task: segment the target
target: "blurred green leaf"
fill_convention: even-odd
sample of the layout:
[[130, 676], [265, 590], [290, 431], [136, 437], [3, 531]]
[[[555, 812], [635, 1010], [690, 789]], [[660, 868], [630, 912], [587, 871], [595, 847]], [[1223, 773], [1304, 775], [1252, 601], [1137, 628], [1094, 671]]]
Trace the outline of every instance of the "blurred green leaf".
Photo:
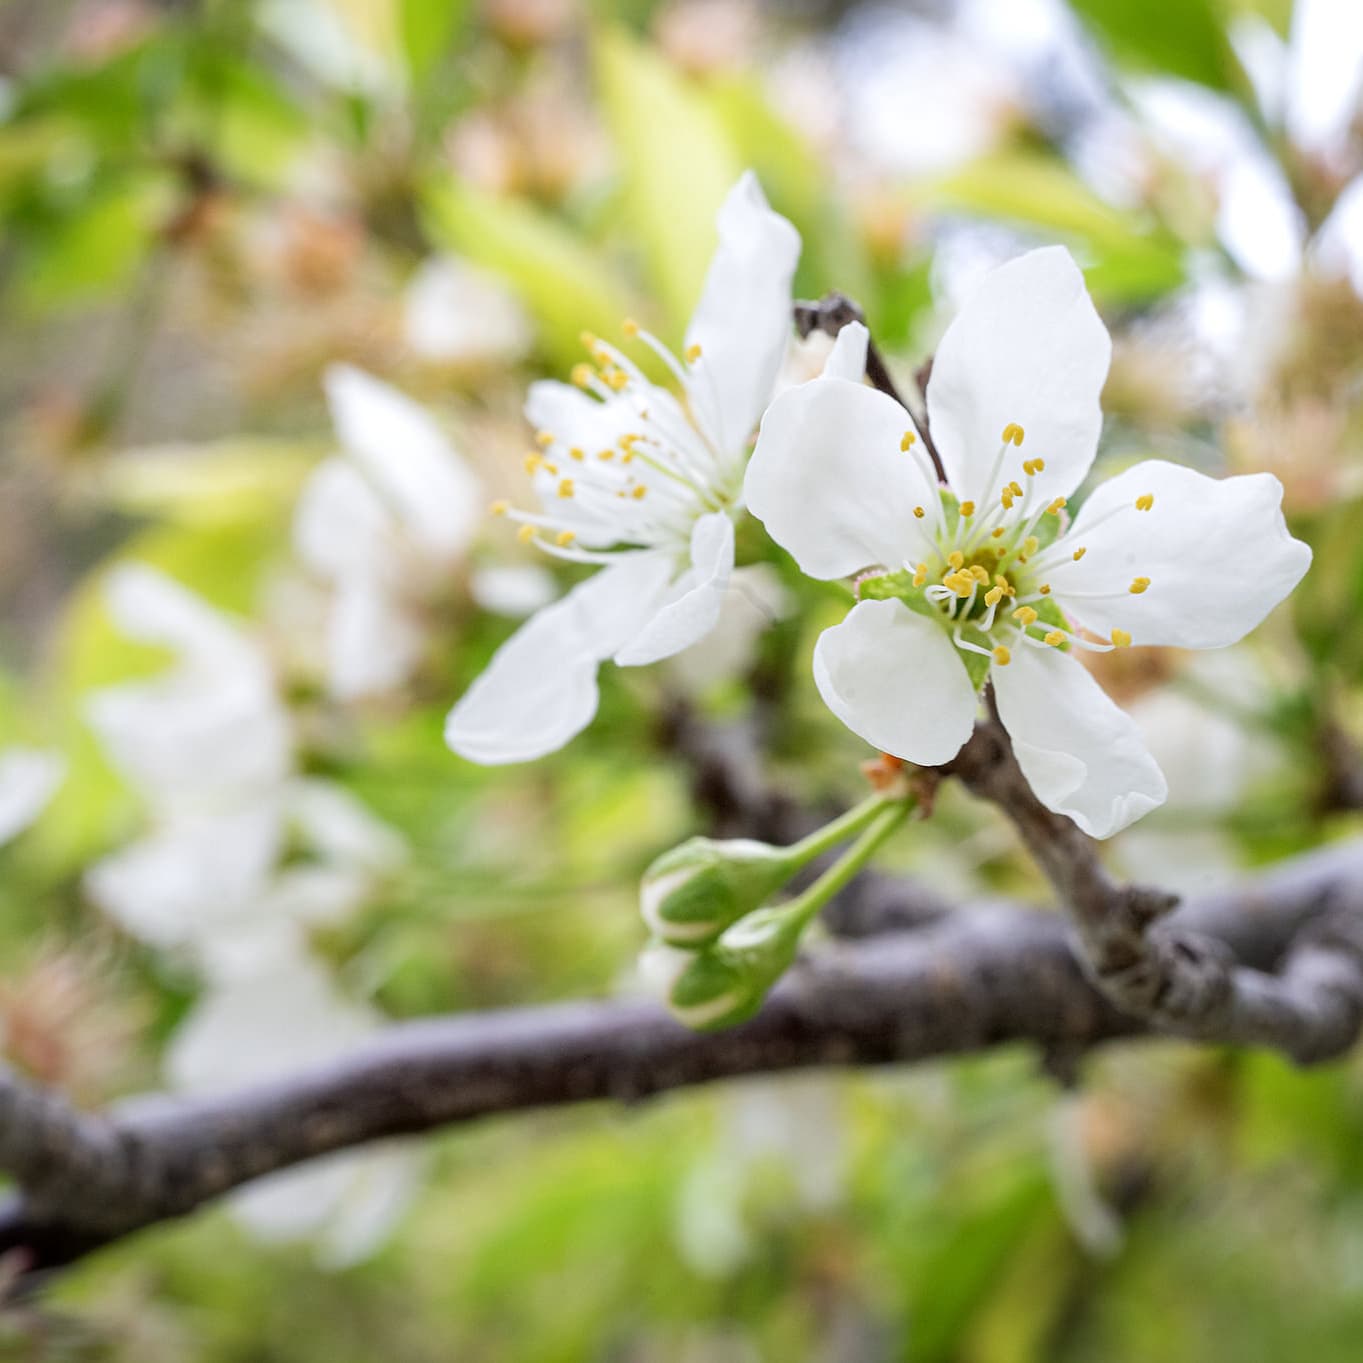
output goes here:
[[742, 168], [717, 112], [655, 52], [616, 29], [607, 27], [597, 38], [594, 55], [602, 108], [623, 166], [623, 211], [641, 245], [655, 289], [676, 332], [681, 332], [696, 302], [716, 240], [715, 216]]
[[1225, 28], [1221, 10], [1213, 0], [1071, 0], [1074, 9], [1118, 62], [1145, 71], [1181, 77], [1220, 90], [1233, 92], [1242, 86], [1243, 76]]
[[401, 45], [408, 69], [414, 80], [419, 83], [427, 76], [448, 48], [455, 34], [466, 21], [469, 8], [468, 0], [399, 0], [398, 22]]
[[563, 224], [525, 201], [503, 198], [447, 179], [429, 184], [421, 195], [424, 222], [431, 239], [501, 275], [540, 323], [545, 344], [557, 362], [565, 366], [583, 358], [579, 335], [585, 329], [612, 335], [629, 309], [626, 293], [593, 249]]

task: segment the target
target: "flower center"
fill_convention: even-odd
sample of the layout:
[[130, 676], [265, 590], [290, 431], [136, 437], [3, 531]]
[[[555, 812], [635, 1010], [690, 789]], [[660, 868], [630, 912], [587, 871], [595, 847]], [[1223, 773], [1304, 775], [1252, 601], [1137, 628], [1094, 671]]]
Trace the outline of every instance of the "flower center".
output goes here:
[[598, 399], [595, 412], [585, 412], [582, 430], [537, 432], [537, 447], [524, 461], [542, 506], [540, 511], [523, 511], [502, 500], [493, 504], [490, 511], [520, 523], [519, 537], [558, 558], [603, 564], [622, 551], [663, 548], [687, 556], [693, 524], [703, 514], [734, 509], [741, 491], [743, 460], [723, 451], [707, 429], [698, 399], [714, 381], [699, 346], [688, 347], [683, 360], [634, 321], [625, 320], [624, 334], [643, 343], [661, 359], [680, 385], [681, 397], [652, 382], [622, 351], [588, 332], [581, 337], [590, 359], [573, 368], [572, 383]]

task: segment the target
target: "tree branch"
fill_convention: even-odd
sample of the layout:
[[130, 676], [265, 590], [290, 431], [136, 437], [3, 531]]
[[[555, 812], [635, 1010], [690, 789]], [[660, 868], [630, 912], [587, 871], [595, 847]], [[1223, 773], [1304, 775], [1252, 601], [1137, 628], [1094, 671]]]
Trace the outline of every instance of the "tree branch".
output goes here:
[[[808, 1067], [905, 1063], [1021, 1041], [1070, 1055], [1111, 1039], [1167, 1030], [1162, 1013], [1143, 1024], [1092, 984], [1063, 918], [1013, 904], [968, 908], [913, 932], [827, 946], [797, 966], [753, 1022], [715, 1035], [688, 1032], [649, 1001], [631, 1000], [511, 1010], [397, 1025], [344, 1060], [267, 1085], [210, 1099], [161, 1099], [102, 1117], [82, 1116], [9, 1076], [0, 1090], [0, 1154], [22, 1191], [0, 1216], [0, 1245], [31, 1278], [143, 1227], [188, 1213], [247, 1181], [328, 1152], [497, 1114], [596, 1100], [627, 1101], [728, 1077]], [[1197, 939], [1230, 963], [1235, 1004], [1201, 1016], [1201, 1040], [1274, 1043], [1298, 1059], [1321, 1059], [1352, 1044], [1358, 1029], [1363, 983], [1351, 937], [1333, 935], [1336, 923], [1358, 918], [1363, 852], [1362, 840], [1304, 857], [1259, 880], [1185, 907], [1168, 922], [1176, 940]], [[1091, 869], [1071, 883], [1094, 883]]]

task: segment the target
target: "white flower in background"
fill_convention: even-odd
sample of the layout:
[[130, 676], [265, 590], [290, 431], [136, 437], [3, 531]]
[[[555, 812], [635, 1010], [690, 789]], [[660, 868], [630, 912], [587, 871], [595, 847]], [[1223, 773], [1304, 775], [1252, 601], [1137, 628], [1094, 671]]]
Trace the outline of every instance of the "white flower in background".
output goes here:
[[59, 754], [46, 751], [16, 746], [0, 752], [0, 846], [8, 842], [24, 831], [40, 816], [51, 800], [66, 775], [66, 764]]
[[1071, 651], [1144, 644], [1213, 649], [1239, 640], [1293, 589], [1310, 563], [1310, 550], [1287, 533], [1280, 508], [1282, 485], [1267, 473], [1218, 481], [1164, 461], [1142, 462], [1098, 486], [1069, 525], [1064, 503], [1090, 470], [1101, 426], [1100, 397], [1111, 345], [1073, 261], [1062, 247], [1022, 255], [992, 273], [950, 326], [937, 352], [927, 393], [930, 426], [949, 484], [941, 487], [906, 410], [862, 382], [865, 328], [845, 328], [824, 376], [778, 397], [765, 417], [747, 477], [747, 504], [810, 577], [833, 579], [873, 570], [846, 621], [824, 632], [815, 650], [815, 679], [825, 702], [848, 727], [881, 750], [926, 766], [950, 761], [971, 732], [986, 679], [1024, 772], [1041, 801], [1095, 836], [1107, 837], [1163, 801], [1167, 785], [1132, 720], [1111, 701]]
[[404, 299], [404, 338], [413, 351], [425, 360], [452, 365], [513, 363], [524, 356], [534, 338], [530, 320], [517, 299], [496, 277], [456, 257], [437, 257], [423, 262], [410, 281]]
[[[195, 1005], [170, 1042], [165, 1063], [168, 1081], [177, 1092], [212, 1095], [259, 1083], [351, 1052], [382, 1029], [382, 1017], [339, 994], [324, 971], [304, 956], [284, 956], [265, 972], [213, 986]], [[231, 1198], [231, 1210], [248, 1231], [268, 1243], [315, 1240], [319, 1259], [326, 1267], [342, 1267], [360, 1261], [379, 1249], [415, 1195], [424, 1162], [411, 1147], [389, 1143], [329, 1156], [255, 1182]]]
[[[337, 921], [365, 901], [378, 878], [393, 871], [403, 858], [402, 841], [338, 786], [296, 775], [288, 716], [277, 694], [269, 660], [238, 626], [178, 584], [148, 567], [128, 565], [111, 573], [106, 590], [109, 609], [124, 634], [171, 648], [179, 658], [165, 675], [98, 691], [89, 701], [89, 719], [113, 764], [144, 798], [154, 817], [150, 833], [92, 866], [85, 881], [92, 899], [130, 933], [155, 946], [185, 950], [210, 974], [241, 974], [293, 947], [310, 925]], [[305, 850], [309, 857], [280, 866], [287, 852]]]
[[718, 620], [734, 561], [734, 528], [750, 436], [775, 386], [791, 330], [791, 281], [800, 245], [794, 227], [770, 209], [751, 172], [732, 189], [718, 217], [719, 243], [679, 361], [655, 338], [627, 322], [626, 332], [654, 350], [674, 373], [683, 398], [652, 382], [620, 350], [594, 337], [585, 338], [596, 367], [583, 363], [573, 375], [578, 387], [547, 381], [532, 386], [526, 409], [540, 446], [527, 460], [542, 509], [527, 513], [500, 502], [495, 509], [520, 523], [522, 536], [556, 557], [599, 566], [602, 570], [538, 613], [505, 644], [449, 715], [445, 737], [455, 753], [486, 765], [529, 760], [554, 751], [587, 726], [598, 708], [597, 670], [606, 658], [624, 666], [645, 665], [680, 652], [708, 633]]
[[350, 366], [335, 366], [326, 373], [326, 391], [343, 453], [321, 463], [303, 488], [294, 521], [294, 546], [303, 563], [334, 590], [327, 639], [327, 677], [332, 693], [345, 701], [390, 690], [406, 681], [419, 661], [426, 639], [422, 607], [444, 590], [470, 547], [483, 509], [481, 485], [431, 417], [419, 405], [382, 382]]

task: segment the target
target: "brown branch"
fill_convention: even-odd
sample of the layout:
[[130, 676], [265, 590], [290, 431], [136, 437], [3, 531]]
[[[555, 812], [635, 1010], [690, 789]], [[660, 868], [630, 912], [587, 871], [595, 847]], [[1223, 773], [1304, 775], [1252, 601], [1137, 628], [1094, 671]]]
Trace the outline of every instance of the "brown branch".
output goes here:
[[1045, 808], [1033, 793], [1015, 759], [1006, 733], [996, 719], [979, 724], [971, 740], [947, 768], [975, 793], [996, 803], [1008, 816], [1063, 901], [1075, 928], [1086, 969], [1102, 992], [1125, 1013], [1159, 1030], [1191, 1039], [1277, 1048], [1302, 1063], [1333, 1057], [1354, 1044], [1363, 1016], [1363, 884], [1345, 881], [1335, 888], [1330, 911], [1303, 936], [1277, 976], [1244, 967], [1223, 940], [1188, 927], [1186, 917], [1160, 922], [1175, 908], [1177, 898], [1155, 888], [1116, 885], [1101, 864], [1095, 844], [1068, 819]]
[[[850, 322], [864, 322], [864, 312], [857, 303], [838, 292], [829, 292], [821, 300], [795, 302], [794, 319], [797, 331], [803, 339], [817, 330], [834, 337]], [[874, 387], [890, 396], [909, 412], [922, 438], [939, 480], [943, 483], [947, 481], [944, 466], [929, 433], [926, 416], [911, 405], [899, 392], [873, 339], [867, 342], [866, 376]], [[930, 372], [930, 363], [923, 372]]]
[[[12, 1079], [0, 1089], [0, 1153], [23, 1191], [0, 1217], [0, 1246], [35, 1276], [143, 1227], [190, 1212], [247, 1181], [328, 1152], [497, 1114], [595, 1100], [627, 1101], [728, 1077], [816, 1066], [905, 1063], [1021, 1041], [1069, 1056], [1114, 1038], [1165, 1030], [1162, 1014], [1143, 1024], [1091, 983], [1062, 917], [1019, 906], [995, 905], [963, 910], [917, 931], [827, 946], [795, 969], [752, 1023], [705, 1036], [685, 1031], [650, 1001], [584, 1003], [471, 1015], [398, 1025], [342, 1061], [274, 1083], [212, 1099], [163, 1100], [103, 1117], [79, 1116]], [[1198, 1035], [1207, 1040], [1271, 1043], [1299, 1059], [1319, 1059], [1351, 1045], [1358, 1030], [1363, 984], [1352, 939], [1332, 935], [1334, 925], [1357, 915], [1363, 841], [1300, 858], [1259, 880], [1185, 907], [1166, 924], [1179, 940], [1196, 939], [1233, 965], [1235, 1006], [1204, 1015]], [[1090, 869], [1070, 884], [1099, 883]], [[961, 775], [975, 780], [968, 757]]]

